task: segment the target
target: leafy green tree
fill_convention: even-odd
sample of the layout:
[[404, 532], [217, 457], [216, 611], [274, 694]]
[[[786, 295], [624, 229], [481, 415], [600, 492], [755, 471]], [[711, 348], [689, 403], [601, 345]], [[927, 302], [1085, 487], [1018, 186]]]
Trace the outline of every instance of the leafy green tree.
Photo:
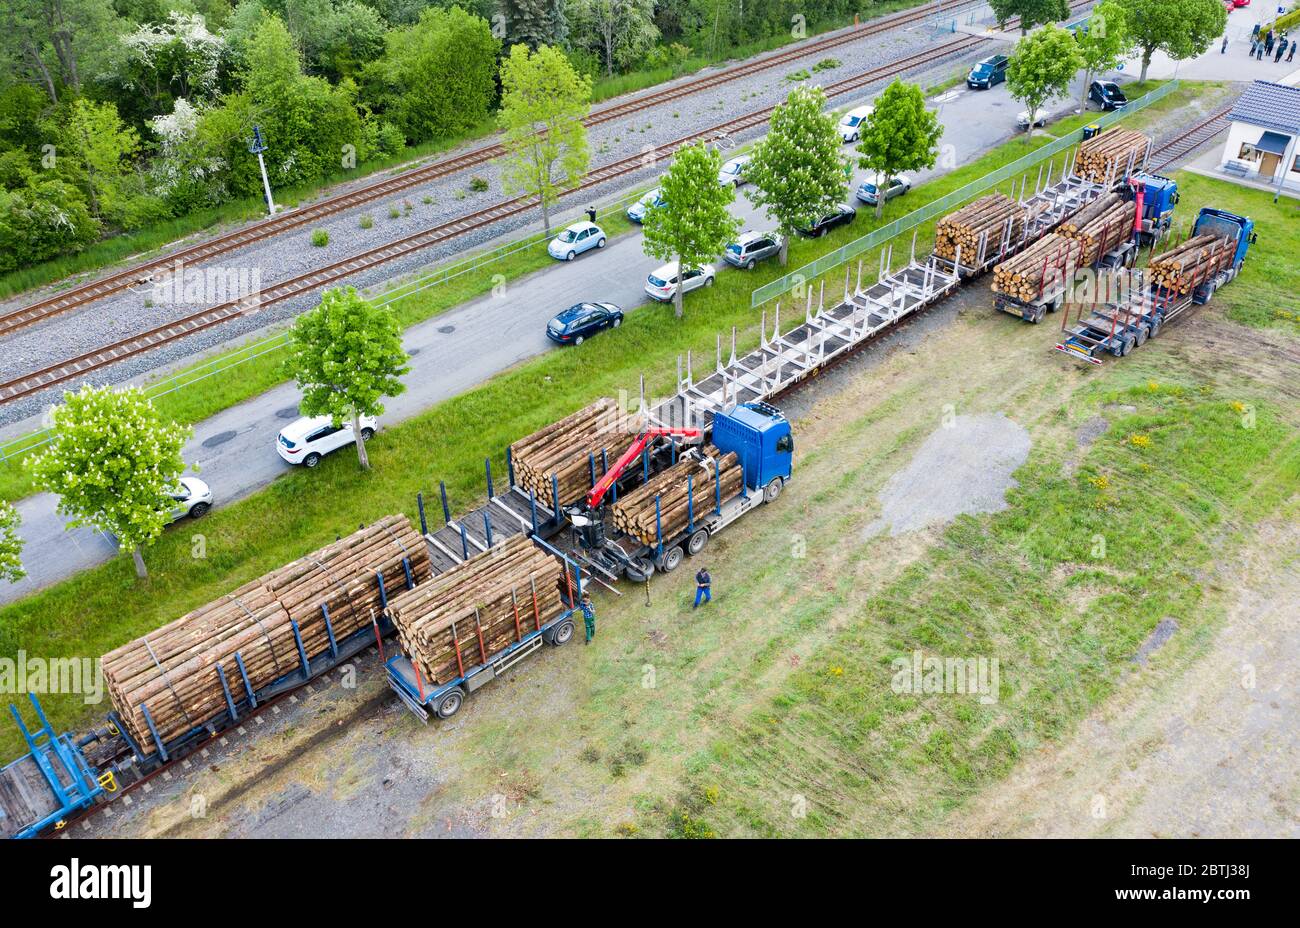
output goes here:
[[304, 395], [299, 408], [307, 416], [330, 415], [336, 428], [349, 420], [354, 434], [360, 465], [366, 469], [370, 467], [359, 417], [383, 414], [382, 398], [400, 395], [405, 389], [399, 378], [409, 371], [408, 358], [402, 347], [400, 328], [391, 309], [376, 306], [364, 299], [351, 287], [326, 290], [318, 307], [298, 317], [290, 333], [289, 355], [284, 366], [288, 375], [294, 378]]
[[616, 69], [625, 70], [642, 61], [646, 53], [659, 38], [659, 30], [654, 22], [654, 0], [569, 0], [568, 13], [571, 20], [571, 42], [598, 50], [604, 62], [607, 75], [612, 76]]
[[58, 173], [84, 190], [92, 210], [98, 217], [113, 214], [121, 201], [124, 178], [132, 173], [134, 159], [140, 149], [139, 133], [122, 122], [112, 102], [97, 104], [82, 98], [74, 101], [53, 119], [56, 144], [55, 166]]
[[675, 315], [680, 319], [683, 313], [681, 277], [688, 269], [714, 259], [739, 231], [740, 223], [728, 210], [735, 197], [735, 186], [719, 183], [718, 176], [724, 160], [720, 153], [701, 144], [680, 148], [660, 184], [665, 206], [647, 211], [644, 222], [643, 246], [647, 255], [666, 261], [677, 260], [679, 281], [674, 297]]
[[355, 0], [270, 0], [267, 9], [280, 15], [301, 48], [308, 72], [336, 81], [359, 74], [365, 65], [379, 58], [384, 49], [386, 26], [379, 14], [374, 9]]
[[0, 578], [11, 583], [15, 583], [27, 575], [21, 563], [21, 554], [23, 546], [23, 540], [17, 531], [22, 520], [16, 508], [9, 502], [0, 500]]
[[501, 162], [503, 184], [508, 193], [525, 193], [539, 198], [545, 230], [550, 233], [550, 211], [562, 193], [576, 188], [587, 169], [589, 154], [584, 119], [588, 114], [592, 82], [577, 73], [562, 52], [546, 45], [531, 53], [525, 45], [514, 45], [501, 65], [502, 101], [498, 117], [506, 153]]
[[70, 517], [69, 527], [87, 526], [115, 535], [120, 547], [132, 553], [138, 578], [148, 575], [140, 549], [157, 538], [170, 519], [171, 492], [186, 467], [180, 454], [193, 429], [164, 420], [139, 388], [87, 387], [65, 395], [64, 403], [52, 411], [51, 440], [43, 450], [26, 458], [37, 488], [59, 495], [59, 512]]
[[564, 0], [502, 0], [500, 14], [504, 16], [505, 38], [510, 46], [520, 42], [537, 51], [544, 46], [563, 46], [568, 38], [568, 27]]
[[112, 0], [4, 0], [0, 5], [0, 62], [8, 73], [16, 74], [45, 91], [52, 103], [59, 103], [66, 91], [69, 98], [80, 96], [83, 82], [95, 76], [109, 59], [120, 34], [127, 26], [114, 9]]
[[1126, 9], [1116, 0], [1102, 0], [1091, 11], [1086, 30], [1076, 33], [1078, 48], [1083, 63], [1084, 77], [1080, 100], [1081, 109], [1086, 107], [1088, 88], [1094, 75], [1116, 67], [1132, 48]]
[[388, 114], [411, 140], [421, 140], [450, 136], [481, 124], [487, 119], [496, 94], [496, 71], [500, 44], [486, 21], [455, 7], [448, 10], [426, 8], [415, 25], [391, 30], [386, 36], [387, 48], [383, 58], [371, 67], [367, 76], [381, 84], [380, 94]]
[[0, 190], [0, 273], [30, 266], [61, 254], [79, 252], [97, 238], [101, 226], [90, 213], [83, 195], [73, 186], [57, 179], [39, 180], [39, 176], [29, 186], [14, 190]]
[[1048, 25], [1019, 40], [1014, 50], [1008, 67], [1007, 82], [1011, 96], [1025, 105], [1029, 115], [1027, 134], [1031, 136], [1036, 115], [1048, 99], [1069, 93], [1069, 84], [1083, 65], [1077, 42], [1069, 31], [1052, 25]]
[[1142, 67], [1139, 80], [1145, 80], [1151, 59], [1155, 51], [1160, 50], [1176, 60], [1185, 60], [1205, 53], [1211, 42], [1224, 32], [1227, 14], [1220, 0], [1119, 0], [1128, 13], [1127, 21], [1134, 45], [1142, 54]]
[[990, 0], [990, 4], [1000, 28], [1005, 28], [1006, 23], [1012, 18], [1019, 17], [1022, 35], [1027, 34], [1034, 26], [1053, 23], [1067, 19], [1070, 14], [1069, 0]]
[[[875, 101], [874, 110], [865, 121], [856, 150], [860, 153], [859, 166], [876, 172], [878, 188], [899, 172], [920, 170], [933, 166], [937, 158], [936, 145], [943, 132], [937, 116], [926, 108], [924, 95], [919, 87], [895, 79]], [[876, 217], [880, 218], [885, 200], [882, 195], [877, 198]]]
[[122, 102], [138, 100], [136, 112], [146, 118], [170, 110], [176, 99], [194, 100], [211, 97], [218, 89], [218, 70], [225, 48], [224, 40], [209, 31], [203, 17], [195, 13], [170, 12], [163, 23], [144, 23], [135, 31], [123, 36], [107, 80], [119, 88]]
[[820, 88], [801, 86], [792, 91], [785, 102], [775, 107], [766, 137], [754, 147], [746, 173], [752, 184], [746, 194], [756, 207], [764, 208], [776, 221], [782, 237], [780, 264], [786, 266], [790, 239], [798, 228], [805, 227], [834, 208], [843, 198], [846, 181], [845, 160], [840, 153], [841, 140], [833, 117], [825, 112], [826, 97]]

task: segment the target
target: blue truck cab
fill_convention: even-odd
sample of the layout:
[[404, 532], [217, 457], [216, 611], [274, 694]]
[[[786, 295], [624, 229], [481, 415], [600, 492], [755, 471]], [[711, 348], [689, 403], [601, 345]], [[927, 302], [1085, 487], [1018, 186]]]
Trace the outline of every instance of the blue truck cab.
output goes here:
[[1212, 234], [1234, 238], [1237, 243], [1231, 266], [1233, 273], [1239, 272], [1250, 245], [1257, 241], [1252, 219], [1220, 209], [1205, 207], [1198, 214], [1193, 230], [1193, 236], [1207, 234]]
[[1178, 184], [1173, 179], [1147, 172], [1139, 172], [1131, 175], [1130, 197], [1138, 184], [1143, 190], [1143, 211], [1140, 238], [1140, 244], [1146, 245], [1163, 238], [1170, 228], [1175, 207], [1179, 200]]
[[747, 493], [763, 493], [766, 502], [774, 499], [792, 473], [793, 438], [790, 423], [781, 411], [766, 403], [754, 402], [739, 405], [715, 415], [712, 425], [714, 445], [723, 453], [734, 452], [743, 466], [744, 487]]

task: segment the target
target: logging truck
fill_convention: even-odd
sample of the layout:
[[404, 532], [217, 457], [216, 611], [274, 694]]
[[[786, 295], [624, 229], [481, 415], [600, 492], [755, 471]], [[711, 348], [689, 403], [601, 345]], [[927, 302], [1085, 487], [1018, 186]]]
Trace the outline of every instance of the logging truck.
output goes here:
[[[1143, 271], [1133, 275], [1135, 283], [1117, 293], [1115, 298], [1099, 304], [1081, 304], [1079, 317], [1071, 324], [1068, 315], [1062, 323], [1066, 336], [1054, 349], [1078, 360], [1100, 365], [1099, 354], [1108, 353], [1121, 358], [1159, 333], [1164, 326], [1193, 306], [1209, 303], [1218, 289], [1233, 280], [1240, 271], [1250, 246], [1257, 240], [1253, 222], [1250, 218], [1206, 206], [1201, 210], [1191, 231], [1189, 243], [1204, 237], [1208, 244], [1195, 247], [1179, 266], [1181, 270], [1177, 280]], [[1163, 255], [1152, 258], [1151, 268], [1160, 265]], [[1174, 246], [1169, 253], [1177, 252], [1182, 246]]]

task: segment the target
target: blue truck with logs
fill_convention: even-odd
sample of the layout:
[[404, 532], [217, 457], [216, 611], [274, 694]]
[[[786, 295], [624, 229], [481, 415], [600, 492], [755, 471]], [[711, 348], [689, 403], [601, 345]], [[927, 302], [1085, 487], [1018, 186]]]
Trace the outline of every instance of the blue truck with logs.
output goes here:
[[1186, 280], [1179, 286], [1170, 286], [1141, 271], [1124, 275], [1116, 274], [1112, 280], [1115, 294], [1096, 304], [1080, 304], [1080, 315], [1072, 322], [1067, 314], [1063, 322], [1065, 338], [1054, 346], [1055, 350], [1082, 362], [1101, 364], [1100, 355], [1107, 353], [1121, 358], [1159, 334], [1162, 328], [1192, 307], [1209, 303], [1218, 289], [1230, 282], [1239, 274], [1250, 247], [1256, 242], [1253, 219], [1207, 206], [1200, 211], [1188, 238], [1206, 235], [1218, 236], [1218, 241], [1203, 250], [1187, 272]]

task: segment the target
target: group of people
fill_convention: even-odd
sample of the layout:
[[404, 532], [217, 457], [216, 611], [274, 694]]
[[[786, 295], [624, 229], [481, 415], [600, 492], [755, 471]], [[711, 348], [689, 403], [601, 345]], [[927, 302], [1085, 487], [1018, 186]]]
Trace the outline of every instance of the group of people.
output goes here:
[[[579, 602], [579, 607], [584, 617], [586, 637], [586, 643], [590, 644], [596, 634], [596, 615], [594, 603], [589, 592], [584, 591]], [[707, 603], [711, 601], [711, 576], [706, 566], [696, 573], [696, 594], [693, 608], [698, 608], [701, 602]]]
[[[1252, 31], [1249, 55], [1259, 60], [1263, 60], [1268, 57], [1272, 57], [1275, 62], [1282, 62], [1284, 54], [1287, 62], [1293, 61], [1296, 51], [1297, 43], [1296, 39], [1289, 39], [1287, 34], [1284, 30], [1277, 35], [1271, 27], [1262, 37], [1260, 33], [1260, 24], [1256, 23]], [[1226, 52], [1228, 39], [1225, 35], [1221, 52]]]

